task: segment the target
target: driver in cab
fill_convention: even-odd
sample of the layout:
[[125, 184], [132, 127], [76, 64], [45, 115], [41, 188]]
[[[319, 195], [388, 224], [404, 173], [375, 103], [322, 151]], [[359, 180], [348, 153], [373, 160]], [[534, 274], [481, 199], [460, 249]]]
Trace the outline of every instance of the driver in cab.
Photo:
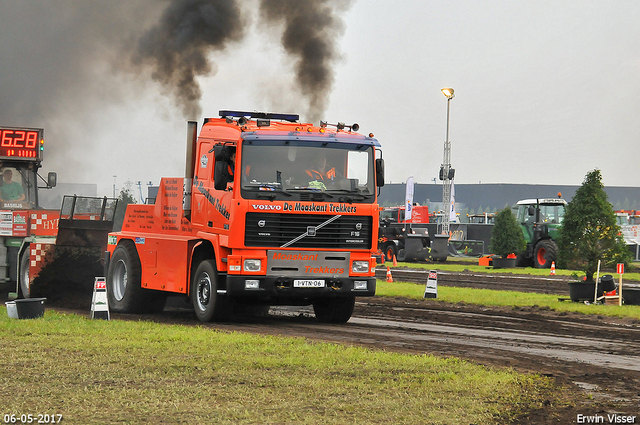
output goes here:
[[3, 173], [2, 185], [0, 187], [0, 201], [21, 201], [25, 200], [25, 194], [21, 184], [12, 180], [13, 176], [13, 172], [9, 169], [5, 169]]
[[335, 167], [328, 167], [326, 157], [320, 156], [316, 162], [317, 163], [305, 172], [311, 179], [326, 183], [335, 180], [336, 176], [336, 172]]

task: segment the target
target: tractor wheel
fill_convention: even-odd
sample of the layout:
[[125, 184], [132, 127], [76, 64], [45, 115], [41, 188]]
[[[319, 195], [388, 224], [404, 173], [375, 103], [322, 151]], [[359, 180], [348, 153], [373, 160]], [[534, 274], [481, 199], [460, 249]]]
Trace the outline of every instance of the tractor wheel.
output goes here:
[[225, 298], [217, 293], [218, 285], [218, 276], [214, 260], [208, 259], [200, 262], [192, 279], [191, 290], [192, 301], [196, 315], [201, 322], [208, 322], [214, 320], [220, 320], [226, 316], [224, 309], [225, 305]]
[[557, 247], [556, 243], [552, 240], [542, 240], [535, 246], [533, 260], [535, 268], [550, 268], [552, 264], [556, 259]]
[[123, 240], [116, 248], [110, 260], [107, 279], [107, 291], [109, 307], [112, 311], [126, 313], [139, 313], [143, 311], [143, 306], [146, 301], [144, 297], [145, 293], [141, 285], [141, 263], [135, 245], [130, 240]]
[[313, 306], [316, 317], [319, 322], [326, 323], [346, 323], [350, 318], [353, 312], [355, 303], [355, 297], [349, 296], [350, 297], [332, 298], [326, 298], [317, 300], [313, 302]]
[[29, 267], [30, 249], [27, 244], [27, 248], [22, 252], [20, 260], [20, 270], [18, 278], [20, 292], [24, 298], [30, 298], [30, 284]]
[[385, 248], [385, 260], [388, 261], [393, 261], [395, 255], [396, 257], [397, 253], [397, 252], [395, 244], [388, 244]]

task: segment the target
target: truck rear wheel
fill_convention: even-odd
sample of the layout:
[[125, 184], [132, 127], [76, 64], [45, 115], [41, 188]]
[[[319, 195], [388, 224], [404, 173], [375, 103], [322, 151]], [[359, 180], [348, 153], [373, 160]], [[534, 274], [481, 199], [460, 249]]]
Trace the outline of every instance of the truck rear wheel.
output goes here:
[[346, 323], [350, 318], [353, 312], [355, 303], [355, 297], [351, 296], [350, 297], [332, 298], [327, 298], [314, 301], [313, 306], [317, 320], [323, 323]]
[[116, 312], [129, 313], [137, 313], [142, 311], [143, 299], [143, 289], [141, 286], [141, 264], [135, 247], [131, 241], [125, 240], [118, 245], [115, 250], [109, 264], [107, 283], [107, 291], [109, 306], [110, 309]]
[[542, 240], [535, 246], [533, 260], [535, 268], [550, 268], [553, 262], [556, 260], [557, 246], [553, 240], [547, 240]]
[[222, 319], [225, 315], [224, 308], [224, 297], [217, 293], [218, 285], [218, 277], [214, 260], [203, 260], [198, 266], [192, 280], [191, 291], [192, 301], [196, 315], [200, 321], [205, 322]]

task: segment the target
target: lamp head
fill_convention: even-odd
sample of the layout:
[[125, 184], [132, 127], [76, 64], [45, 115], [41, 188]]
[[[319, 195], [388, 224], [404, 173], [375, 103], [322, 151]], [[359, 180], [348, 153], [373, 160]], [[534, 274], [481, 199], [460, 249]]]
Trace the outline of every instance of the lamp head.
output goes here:
[[441, 90], [444, 95], [449, 99], [452, 99], [454, 96], [454, 89], [452, 88], [442, 88]]

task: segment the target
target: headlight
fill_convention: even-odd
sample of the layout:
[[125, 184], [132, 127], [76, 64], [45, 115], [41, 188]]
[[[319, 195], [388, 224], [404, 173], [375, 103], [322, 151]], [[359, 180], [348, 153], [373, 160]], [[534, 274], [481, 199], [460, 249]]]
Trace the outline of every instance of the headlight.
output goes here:
[[368, 284], [367, 286], [367, 281], [354, 281], [354, 290], [367, 290]]
[[369, 266], [369, 262], [367, 261], [353, 261], [352, 266], [352, 272], [355, 273], [364, 273], [368, 272]]
[[248, 290], [256, 290], [260, 289], [259, 280], [245, 280], [245, 289]]
[[261, 260], [255, 259], [248, 259], [244, 260], [244, 271], [249, 272], [256, 272], [261, 270]]

